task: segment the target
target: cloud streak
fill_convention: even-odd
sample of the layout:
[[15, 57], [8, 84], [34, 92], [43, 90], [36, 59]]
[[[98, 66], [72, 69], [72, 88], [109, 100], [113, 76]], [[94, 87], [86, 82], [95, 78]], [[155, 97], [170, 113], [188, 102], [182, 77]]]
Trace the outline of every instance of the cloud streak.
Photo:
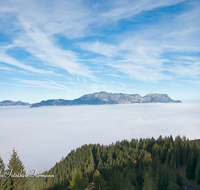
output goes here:
[[[123, 19], [130, 18], [143, 12], [156, 9], [156, 8], [174, 5], [184, 1], [182, 0], [178, 0], [174, 1], [170, 0], [164, 2], [160, 0], [152, 1], [117, 1], [103, 2], [101, 6], [98, 2], [91, 5], [84, 5], [82, 1], [68, 2], [60, 0], [57, 2], [50, 1], [49, 6], [36, 0], [37, 1], [30, 1], [22, 2], [17, 0], [14, 4], [10, 1], [3, 3], [4, 11], [1, 12], [2, 14], [11, 12], [16, 20], [13, 30], [17, 29], [20, 31], [14, 40], [13, 47], [18, 47], [23, 48], [33, 56], [40, 60], [45, 66], [56, 67], [66, 70], [73, 75], [78, 75], [86, 77], [94, 78], [93, 73], [85, 63], [77, 61], [79, 55], [71, 50], [64, 50], [57, 45], [56, 46], [54, 35], [57, 34], [63, 35], [70, 39], [84, 37], [92, 34], [91, 25], [100, 28], [107, 26], [111, 23], [115, 23]], [[82, 49], [104, 55], [108, 57], [118, 56], [118, 55], [126, 60], [127, 57], [133, 58], [128, 54], [121, 53], [121, 51], [131, 51], [130, 47], [125, 47], [122, 41], [119, 48], [117, 46], [97, 41], [91, 44], [87, 43], [79, 43]], [[158, 62], [157, 58], [146, 55], [153, 52], [143, 48], [141, 45], [135, 47], [136, 50], [134, 56], [139, 52], [139, 56], [135, 57], [136, 61], [146, 62], [147, 59], [150, 62]], [[26, 70], [36, 72], [45, 72], [18, 62], [17, 64], [16, 60], [6, 57], [8, 58], [1, 61], [7, 62], [5, 63], [16, 65]], [[158, 80], [163, 77], [162, 73], [158, 78]], [[140, 80], [143, 76], [135, 78]], [[146, 47], [152, 50], [152, 46]], [[141, 56], [146, 56], [142, 60]], [[117, 66], [117, 68], [121, 68], [121, 66]], [[142, 67], [140, 68], [144, 69], [146, 68]], [[159, 68], [157, 72], [160, 72]], [[103, 6], [105, 10], [102, 9]], [[149, 80], [150, 77], [146, 79]]]
[[[61, 14], [56, 14], [59, 10], [55, 8], [53, 11], [56, 15], [55, 19], [52, 19], [52, 14], [43, 15], [40, 8], [38, 12], [38, 5], [30, 2], [32, 6], [19, 2], [18, 7], [19, 9], [27, 7], [27, 10], [19, 12], [18, 11], [14, 12], [17, 19], [17, 28], [20, 28], [20, 31], [12, 46], [9, 48], [19, 47], [24, 49], [39, 60], [43, 62], [45, 66], [56, 67], [66, 70], [73, 75], [79, 75], [87, 77], [93, 77], [91, 72], [87, 66], [80, 62], [76, 61], [77, 57], [76, 53], [69, 50], [64, 50], [62, 49], [54, 43], [53, 35], [55, 34], [64, 32], [66, 28], [58, 27], [54, 26], [54, 27], [48, 25], [54, 24], [54, 22], [61, 22], [63, 26], [68, 26], [67, 21], [63, 17], [61, 20]], [[19, 62], [13, 58], [9, 57], [5, 53], [3, 59], [2, 57], [0, 61], [17, 66], [26, 70], [35, 72], [39, 72], [39, 70]], [[47, 11], [42, 4], [41, 8], [45, 11]], [[62, 6], [63, 2], [59, 5]], [[69, 22], [73, 24], [73, 21]], [[39, 13], [38, 15], [34, 13]]]
[[69, 89], [69, 88], [64, 85], [62, 85], [56, 82], [51, 80], [43, 81], [35, 80], [19, 79], [14, 78], [12, 79], [18, 82], [18, 83], [34, 87], [48, 88], [53, 89], [60, 89], [62, 90], [73, 91]]
[[131, 31], [118, 35], [118, 39], [115, 41], [110, 43], [104, 42], [88, 42], [81, 44], [79, 44], [82, 49], [104, 56], [104, 61], [109, 60], [105, 65], [108, 65], [121, 72], [127, 74], [131, 77], [141, 81], [148, 81], [153, 82], [161, 80], [167, 80], [182, 77], [198, 77], [200, 73], [200, 65], [198, 53], [200, 52], [200, 42], [198, 36], [200, 30], [198, 18], [200, 15], [199, 10], [200, 6], [199, 4], [195, 6], [188, 5], [192, 7], [188, 12], [176, 15], [171, 19], [162, 22], [163, 18], [156, 24], [149, 24], [143, 29], [138, 31]]
[[108, 22], [115, 22], [120, 20], [123, 19], [129, 18], [139, 14], [140, 13], [144, 12], [158, 8], [168, 6], [172, 6], [179, 3], [183, 2], [185, 0], [167, 0], [169, 1], [155, 0], [156, 1], [151, 0], [137, 1], [138, 0], [132, 1], [128, 0], [124, 1], [116, 0], [118, 1], [110, 1], [110, 10], [99, 15], [103, 16], [102, 17], [104, 21], [108, 20]]
[[23, 63], [22, 63], [16, 59], [10, 56], [5, 53], [0, 53], [0, 62], [1, 62], [17, 67], [22, 69], [28, 71], [36, 73], [45, 74], [54, 74], [54, 72], [52, 71], [47, 71], [35, 68], [29, 65], [27, 65]]
[[[9, 0], [2, 2], [0, 10], [0, 61], [4, 66], [0, 71], [5, 82], [5, 74], [13, 74], [12, 78], [24, 78], [37, 81], [43, 75], [47, 78], [60, 84], [60, 81], [67, 79], [71, 82], [79, 80], [79, 94], [74, 94], [76, 97], [85, 93], [90, 93], [93, 89], [106, 90], [122, 89], [113, 83], [123, 82], [128, 85], [122, 90], [125, 92], [130, 92], [128, 83], [136, 83], [134, 91], [142, 92], [145, 85], [157, 85], [156, 92], [163, 83], [176, 83], [180, 84], [182, 80], [198, 80], [200, 75], [200, 60], [199, 62], [200, 45], [199, 34], [200, 30], [199, 15], [200, 5], [198, 1], [180, 0], [146, 0], [142, 1], [136, 0], [115, 1], [111, 0], [94, 1], [89, 3], [81, 0], [71, 1], [60, 0], [56, 1], [49, 1], [29, 0], [25, 1], [17, 0], [15, 1]], [[19, 71], [24, 72], [24, 77], [19, 76]], [[8, 71], [8, 67], [12, 68], [12, 71]], [[140, 87], [138, 84], [145, 84]]]

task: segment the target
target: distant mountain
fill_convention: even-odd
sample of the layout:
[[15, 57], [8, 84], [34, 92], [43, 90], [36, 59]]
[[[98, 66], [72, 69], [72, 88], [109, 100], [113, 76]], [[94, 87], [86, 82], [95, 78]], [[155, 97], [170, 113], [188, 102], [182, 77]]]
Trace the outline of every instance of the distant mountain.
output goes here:
[[103, 91], [101, 92], [94, 93], [92, 94], [88, 94], [84, 95], [77, 99], [71, 100], [58, 99], [54, 99], [43, 101], [39, 103], [32, 104], [31, 107], [50, 106], [56, 106], [75, 105], [92, 105], [111, 104], [123, 104], [142, 103], [158, 102], [165, 103], [181, 103], [181, 101], [179, 100], [175, 101], [170, 98], [167, 94], [148, 94], [143, 97], [138, 94], [132, 94], [112, 93], [108, 93]]
[[3, 100], [5, 101], [0, 102], [0, 106], [29, 106], [32, 104], [30, 104], [26, 102], [27, 103], [19, 101]]

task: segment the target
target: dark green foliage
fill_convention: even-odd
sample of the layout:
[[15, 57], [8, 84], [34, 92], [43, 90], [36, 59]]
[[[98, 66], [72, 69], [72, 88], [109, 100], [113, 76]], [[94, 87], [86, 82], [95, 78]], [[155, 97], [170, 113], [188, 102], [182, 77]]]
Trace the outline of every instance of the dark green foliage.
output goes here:
[[26, 174], [24, 166], [18, 156], [16, 151], [13, 148], [13, 152], [9, 161], [8, 168], [9, 169], [8, 171], [9, 175], [7, 176], [6, 177], [6, 181], [4, 187], [5, 189], [12, 190], [23, 190], [27, 189], [27, 181], [26, 177], [18, 177], [21, 176], [25, 176]]
[[187, 162], [186, 173], [187, 178], [191, 180], [194, 180], [195, 179], [195, 175], [197, 166], [197, 163], [200, 153], [199, 147], [196, 141], [193, 141], [191, 144], [190, 151], [190, 155]]
[[199, 158], [197, 162], [197, 164], [195, 176], [196, 182], [199, 187], [200, 185], [200, 155]]
[[187, 165], [186, 168], [186, 177], [189, 179], [193, 178], [190, 176], [192, 176], [191, 172], [192, 174], [192, 169], [191, 164], [193, 155], [190, 155], [188, 159]]
[[179, 136], [173, 139], [172, 136], [163, 138], [161, 135], [156, 141], [154, 138], [148, 139], [142, 139], [138, 140], [134, 139], [130, 141], [124, 140], [120, 142], [119, 141], [108, 146], [104, 146], [99, 144], [95, 145], [85, 145], [74, 150], [48, 171], [43, 174], [48, 175], [54, 175], [54, 178], [49, 178], [45, 179], [41, 178], [29, 180], [29, 189], [52, 190], [74, 190], [78, 189], [83, 190], [87, 189], [100, 190], [157, 190], [179, 190], [183, 189], [182, 178], [177, 174], [176, 169], [177, 167], [187, 165], [186, 173], [188, 178], [193, 179], [200, 185], [200, 153], [198, 144], [195, 141], [191, 142], [187, 139]]
[[69, 183], [71, 184], [68, 186], [69, 189], [74, 190], [86, 190], [84, 189], [88, 186], [88, 182], [87, 179], [83, 176], [81, 171], [78, 171], [75, 169], [72, 174], [72, 178]]
[[0, 158], [0, 189], [4, 189], [5, 184], [6, 180], [5, 175], [5, 165], [1, 157]]
[[93, 177], [94, 181], [94, 187], [95, 185], [94, 190], [105, 189], [106, 189], [106, 185], [104, 179], [103, 178], [98, 170], [95, 170]]
[[145, 172], [143, 185], [142, 190], [153, 190], [152, 184], [149, 174], [146, 172]]
[[170, 174], [169, 169], [167, 165], [168, 164], [164, 164], [164, 166], [162, 167], [160, 167], [159, 174], [158, 189], [159, 190], [166, 190], [169, 184], [169, 178]]
[[117, 170], [113, 171], [111, 176], [109, 180], [109, 189], [111, 190], [115, 190], [113, 189], [118, 190], [123, 190], [123, 174]]
[[177, 173], [176, 176], [176, 178], [179, 189], [183, 189], [183, 184], [181, 176]]
[[[42, 189], [76, 189], [79, 185], [79, 189], [83, 188], [93, 183], [94, 185], [94, 190], [104, 189], [107, 190], [113, 190], [138, 189], [136, 190], [149, 189], [167, 190], [174, 189], [182, 189], [183, 186], [181, 177], [176, 173], [175, 169], [180, 166], [186, 164], [189, 159], [187, 158], [193, 159], [193, 164], [190, 163], [188, 167], [196, 167], [194, 158], [192, 152], [197, 152], [196, 156], [200, 153], [196, 150], [200, 148], [185, 138], [181, 139], [180, 135], [173, 140], [172, 136], [163, 138], [161, 135], [156, 141], [154, 138], [148, 139], [142, 139], [138, 140], [132, 139], [130, 142], [126, 140], [119, 142], [119, 141], [108, 146], [104, 146], [99, 144], [95, 145], [85, 145], [73, 151], [64, 159], [59, 163], [56, 164], [47, 174], [54, 174], [55, 178], [48, 179], [47, 183], [43, 185]], [[74, 171], [80, 172], [74, 177]], [[197, 170], [197, 169], [194, 175], [199, 176]], [[82, 187], [81, 184], [85, 184]]]

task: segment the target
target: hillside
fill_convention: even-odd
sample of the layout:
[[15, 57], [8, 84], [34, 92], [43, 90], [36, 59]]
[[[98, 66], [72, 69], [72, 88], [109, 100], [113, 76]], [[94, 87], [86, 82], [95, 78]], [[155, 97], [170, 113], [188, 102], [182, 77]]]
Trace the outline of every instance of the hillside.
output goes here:
[[171, 136], [163, 138], [160, 136], [157, 140], [153, 138], [149, 139], [132, 139], [130, 142], [126, 140], [120, 141], [107, 146], [98, 144], [83, 145], [83, 146], [71, 151], [68, 155], [47, 172], [42, 173], [45, 175], [54, 175], [54, 178], [36, 178], [29, 182], [30, 188], [48, 190], [76, 190], [85, 190], [90, 185], [94, 187], [93, 190], [124, 190], [129, 189], [133, 190], [154, 189], [163, 190], [165, 189], [170, 190], [183, 189], [183, 187], [187, 182], [183, 181], [178, 172], [178, 168], [186, 168], [185, 172], [188, 179], [192, 180], [200, 185], [200, 149], [196, 141], [189, 141], [189, 139], [177, 137], [174, 141]]
[[143, 97], [138, 94], [130, 94], [114, 93], [100, 92], [96, 92], [98, 93], [88, 94], [84, 95], [77, 99], [72, 100], [56, 99], [48, 100], [39, 102], [39, 103], [32, 104], [31, 107], [50, 106], [57, 106], [76, 105], [92, 105], [111, 104], [122, 104], [141, 103], [150, 103], [154, 102], [167, 103], [180, 103], [181, 101], [179, 100], [175, 101], [170, 98], [167, 94], [148, 94]]

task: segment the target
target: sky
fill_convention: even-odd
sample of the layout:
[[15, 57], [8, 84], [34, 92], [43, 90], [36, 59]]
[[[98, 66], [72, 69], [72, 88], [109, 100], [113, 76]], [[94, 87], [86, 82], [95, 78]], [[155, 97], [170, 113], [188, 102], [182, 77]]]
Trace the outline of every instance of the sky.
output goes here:
[[157, 103], [106, 105], [93, 105], [71, 106], [62, 106], [46, 107], [30, 108], [27, 106], [10, 106], [0, 107], [0, 121], [1, 125], [0, 142], [0, 156], [7, 165], [14, 147], [27, 170], [36, 169], [40, 173], [52, 167], [74, 149], [78, 148], [85, 144], [100, 144], [108, 145], [125, 139], [129, 141], [133, 138], [135, 139], [146, 138], [153, 138], [157, 139], [161, 134], [163, 137], [172, 135], [173, 139], [180, 134], [181, 137], [185, 136], [191, 140], [199, 139], [200, 117], [200, 102], [196, 103], [187, 102], [178, 104], [168, 103], [170, 104]]
[[77, 98], [85, 94], [103, 91], [118, 93], [139, 94], [143, 96], [149, 93], [161, 93], [168, 94], [172, 99], [189, 100], [199, 100], [200, 88], [200, 0], [123, 0], [95, 0], [85, 1], [77, 0], [73, 1], [61, 0], [54, 1], [50, 0], [0, 0], [0, 101], [6, 100], [21, 101], [33, 103], [49, 99], [72, 99]]

